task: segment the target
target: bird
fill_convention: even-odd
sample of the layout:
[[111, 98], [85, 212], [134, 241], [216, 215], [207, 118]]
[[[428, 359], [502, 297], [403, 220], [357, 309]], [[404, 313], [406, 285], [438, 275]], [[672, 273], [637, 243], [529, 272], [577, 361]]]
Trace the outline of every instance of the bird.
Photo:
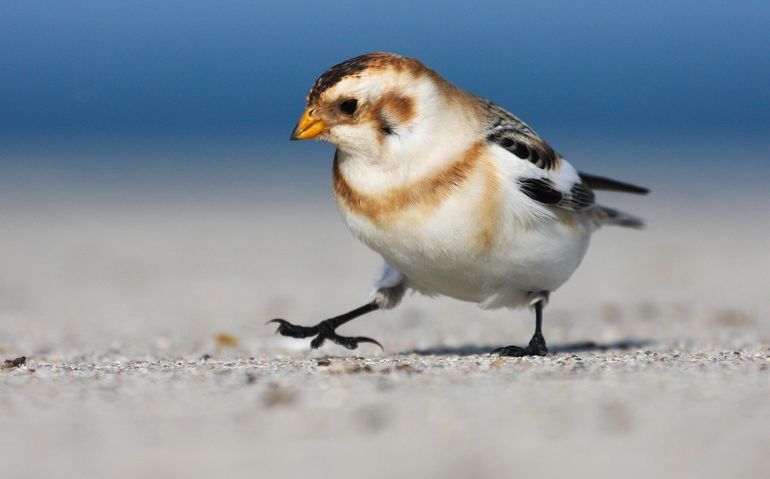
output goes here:
[[345, 224], [355, 237], [383, 258], [382, 270], [365, 305], [310, 326], [297, 325], [281, 318], [268, 321], [279, 325], [275, 333], [292, 338], [313, 338], [310, 345], [314, 349], [329, 341], [353, 350], [363, 343], [382, 344], [369, 337], [341, 336], [336, 329], [361, 315], [398, 306], [407, 291], [477, 303], [483, 309], [530, 307], [535, 313], [535, 331], [527, 346], [508, 345], [490, 352], [502, 356], [544, 356], [549, 353], [543, 333], [543, 312], [551, 294], [569, 279], [586, 253], [592, 233], [605, 224], [641, 229], [644, 224], [639, 217], [597, 204], [594, 191], [601, 190], [647, 195], [648, 188], [578, 171], [526, 123], [497, 104], [459, 88], [417, 59], [387, 52], [362, 54], [328, 68], [314, 83], [306, 98], [306, 107], [291, 134], [290, 140], [318, 139], [333, 144], [332, 181], [335, 200]]

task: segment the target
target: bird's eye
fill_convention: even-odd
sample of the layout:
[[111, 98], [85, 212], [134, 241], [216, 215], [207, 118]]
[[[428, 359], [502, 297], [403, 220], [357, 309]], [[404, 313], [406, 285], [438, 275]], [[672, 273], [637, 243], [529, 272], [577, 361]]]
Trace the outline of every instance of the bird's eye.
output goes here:
[[345, 114], [350, 116], [354, 114], [357, 108], [357, 99], [347, 99], [349, 100], [342, 101], [339, 106], [340, 111]]

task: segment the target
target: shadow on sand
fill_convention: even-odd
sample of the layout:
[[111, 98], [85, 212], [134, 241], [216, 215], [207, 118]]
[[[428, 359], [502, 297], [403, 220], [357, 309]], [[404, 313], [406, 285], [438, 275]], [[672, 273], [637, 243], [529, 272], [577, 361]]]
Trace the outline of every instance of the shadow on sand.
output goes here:
[[[653, 342], [649, 340], [626, 339], [618, 341], [603, 343], [597, 343], [590, 341], [555, 345], [549, 346], [550, 354], [591, 352], [617, 350], [635, 349], [645, 347]], [[433, 356], [454, 355], [465, 356], [487, 354], [501, 346], [498, 345], [462, 345], [454, 347], [441, 347], [406, 351], [399, 354], [404, 355], [414, 354], [422, 356]]]

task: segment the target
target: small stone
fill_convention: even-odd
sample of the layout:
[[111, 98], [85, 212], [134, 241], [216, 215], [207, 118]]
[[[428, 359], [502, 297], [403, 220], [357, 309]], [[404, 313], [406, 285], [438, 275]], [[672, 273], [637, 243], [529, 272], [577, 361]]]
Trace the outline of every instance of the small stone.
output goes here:
[[281, 386], [275, 383], [271, 383], [268, 389], [263, 395], [262, 400], [264, 405], [270, 408], [287, 406], [293, 404], [296, 399], [296, 394], [288, 389]]
[[22, 367], [26, 364], [26, 356], [22, 356], [14, 359], [5, 360], [0, 368], [1, 369], [10, 369]]

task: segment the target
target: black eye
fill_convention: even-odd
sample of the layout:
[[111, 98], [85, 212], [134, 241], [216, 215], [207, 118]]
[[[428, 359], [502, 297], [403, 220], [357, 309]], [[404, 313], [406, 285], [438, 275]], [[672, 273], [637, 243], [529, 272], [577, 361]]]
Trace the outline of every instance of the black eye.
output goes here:
[[357, 99], [347, 99], [349, 100], [342, 101], [339, 106], [340, 111], [347, 115], [353, 115], [357, 108]]

